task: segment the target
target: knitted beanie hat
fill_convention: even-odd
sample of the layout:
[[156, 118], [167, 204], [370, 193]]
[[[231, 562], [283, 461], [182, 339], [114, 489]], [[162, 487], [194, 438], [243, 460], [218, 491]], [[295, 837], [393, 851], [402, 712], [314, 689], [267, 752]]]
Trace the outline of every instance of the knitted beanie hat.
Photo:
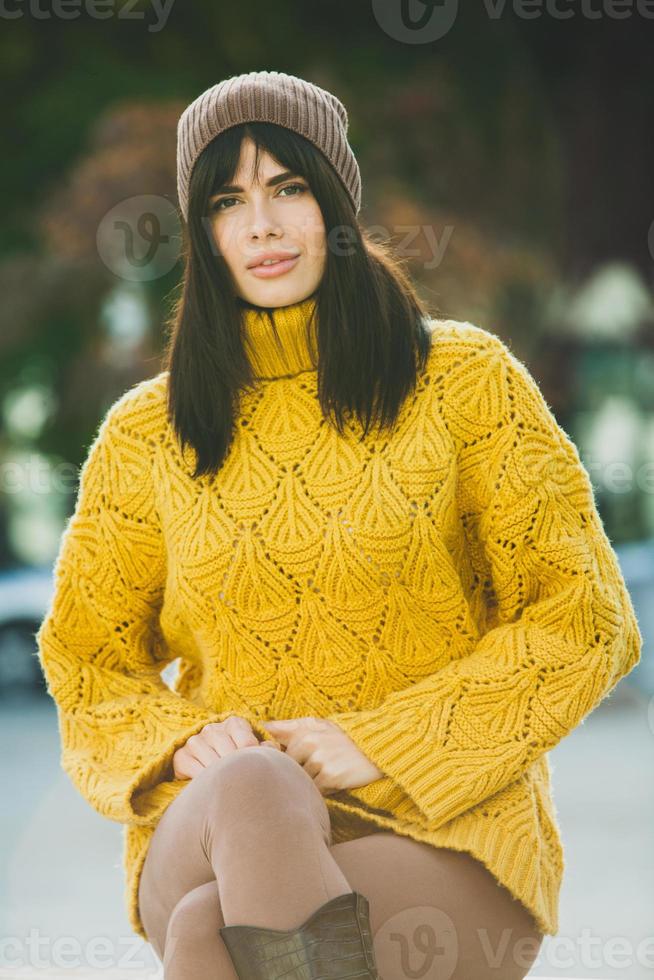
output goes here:
[[361, 204], [361, 177], [357, 161], [347, 139], [348, 119], [346, 109], [336, 96], [314, 84], [294, 76], [275, 71], [254, 71], [225, 79], [209, 88], [188, 105], [181, 115], [177, 127], [177, 186], [179, 203], [184, 219], [188, 221], [188, 190], [193, 167], [199, 155], [215, 136], [234, 125], [251, 121], [271, 122], [299, 133], [321, 150], [336, 171], [347, 191], [357, 214]]

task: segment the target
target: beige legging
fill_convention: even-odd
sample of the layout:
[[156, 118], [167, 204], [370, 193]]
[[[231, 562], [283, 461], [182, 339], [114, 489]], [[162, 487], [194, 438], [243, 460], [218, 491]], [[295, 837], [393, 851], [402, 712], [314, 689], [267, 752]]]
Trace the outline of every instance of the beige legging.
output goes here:
[[234, 980], [237, 976], [218, 929], [223, 925], [244, 924], [285, 930], [296, 928], [324, 902], [355, 890], [368, 897], [375, 955], [381, 980], [522, 980], [534, 963], [543, 938], [530, 913], [472, 855], [436, 847], [372, 827], [370, 835], [331, 846], [330, 815], [324, 798], [305, 769], [286, 753], [262, 744], [239, 749], [215, 761], [190, 781], [162, 815], [151, 841], [140, 882], [139, 908], [148, 939], [164, 967], [164, 980]]

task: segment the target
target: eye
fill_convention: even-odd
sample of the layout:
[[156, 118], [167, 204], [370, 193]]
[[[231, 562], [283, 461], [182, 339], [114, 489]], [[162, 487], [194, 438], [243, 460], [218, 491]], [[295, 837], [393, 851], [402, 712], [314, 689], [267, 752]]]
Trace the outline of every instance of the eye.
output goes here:
[[[306, 185], [299, 183], [293, 183], [285, 186], [281, 189], [283, 190], [294, 189], [298, 189], [299, 193], [301, 193], [307, 189]], [[296, 194], [291, 196], [297, 196]]]
[[[277, 192], [281, 195], [283, 191], [290, 190], [297, 190], [298, 194], [292, 194], [289, 196], [298, 196], [308, 189], [307, 185], [297, 182], [285, 185]], [[216, 201], [209, 206], [209, 212], [226, 210], [223, 206], [229, 202], [239, 200], [234, 197], [226, 197]]]
[[222, 205], [229, 201], [235, 200], [235, 198], [224, 198], [219, 200], [212, 203], [209, 208], [210, 212], [219, 210], [223, 210]]

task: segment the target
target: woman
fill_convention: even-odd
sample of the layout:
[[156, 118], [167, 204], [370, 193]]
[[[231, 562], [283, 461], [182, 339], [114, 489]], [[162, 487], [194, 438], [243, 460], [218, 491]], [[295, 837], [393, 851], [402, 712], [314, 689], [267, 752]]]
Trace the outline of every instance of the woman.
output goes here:
[[[59, 710], [63, 768], [94, 808], [125, 826], [126, 899], [132, 925], [162, 959], [166, 978], [424, 977], [517, 980], [528, 973], [546, 933], [556, 934], [563, 857], [551, 794], [547, 751], [578, 724], [639, 661], [642, 640], [633, 608], [575, 446], [556, 422], [529, 371], [494, 333], [468, 323], [429, 317], [399, 266], [359, 228], [360, 172], [347, 140], [347, 111], [333, 95], [295, 76], [263, 71], [230, 78], [202, 93], [183, 113], [178, 126], [178, 192], [187, 232], [183, 289], [162, 372], [125, 393], [108, 411], [82, 471], [78, 501], [60, 546], [54, 602], [38, 633], [41, 662]], [[181, 658], [174, 692], [161, 680], [161, 668]]]

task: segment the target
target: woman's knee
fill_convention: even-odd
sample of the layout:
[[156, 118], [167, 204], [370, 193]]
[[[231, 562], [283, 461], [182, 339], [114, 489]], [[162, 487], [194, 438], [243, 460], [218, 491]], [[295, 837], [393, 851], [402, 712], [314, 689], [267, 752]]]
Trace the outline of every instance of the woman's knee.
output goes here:
[[232, 813], [240, 825], [259, 818], [263, 819], [281, 808], [318, 820], [323, 829], [325, 839], [329, 840], [330, 823], [328, 810], [324, 798], [310, 776], [298, 762], [284, 752], [260, 746], [250, 746], [231, 753], [205, 769], [197, 778], [202, 779], [212, 798], [215, 812], [225, 821]]

